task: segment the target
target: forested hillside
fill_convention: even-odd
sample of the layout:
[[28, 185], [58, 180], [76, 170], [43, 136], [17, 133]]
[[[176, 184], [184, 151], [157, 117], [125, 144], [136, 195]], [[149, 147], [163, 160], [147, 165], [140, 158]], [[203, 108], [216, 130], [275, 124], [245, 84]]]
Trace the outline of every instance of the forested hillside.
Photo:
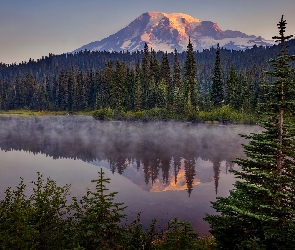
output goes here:
[[[158, 108], [166, 109], [176, 114], [193, 113], [202, 110], [210, 110], [217, 106], [228, 105], [235, 110], [247, 113], [251, 113], [256, 109], [263, 94], [263, 85], [267, 79], [264, 71], [269, 69], [268, 60], [275, 57], [279, 54], [279, 46], [265, 47], [254, 47], [245, 51], [228, 50], [217, 47], [202, 51], [194, 51], [190, 42], [187, 51], [179, 54], [176, 50], [172, 53], [157, 52], [145, 46], [142, 51], [132, 52], [95, 52], [83, 51], [74, 54], [50, 55], [36, 61], [32, 60], [18, 64], [0, 64], [0, 110], [24, 109], [57, 111], [62, 110], [73, 112], [106, 108], [117, 109], [128, 111], [137, 111]], [[288, 42], [290, 54], [295, 54], [295, 39]]]

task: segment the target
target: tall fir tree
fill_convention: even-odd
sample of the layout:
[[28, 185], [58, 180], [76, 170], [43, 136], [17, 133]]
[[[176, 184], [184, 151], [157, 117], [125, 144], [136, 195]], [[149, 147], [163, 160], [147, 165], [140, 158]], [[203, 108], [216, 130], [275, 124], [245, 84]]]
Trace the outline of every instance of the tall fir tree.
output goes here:
[[73, 67], [69, 74], [68, 81], [68, 94], [67, 105], [67, 109], [69, 112], [73, 111], [74, 94], [74, 89], [75, 89], [77, 84], [76, 79], [76, 75], [74, 71], [74, 69]]
[[193, 49], [193, 46], [189, 38], [189, 42], [187, 48], [185, 65], [184, 66], [184, 70], [185, 96], [186, 100], [191, 100], [191, 104], [195, 107], [197, 106], [197, 97], [198, 93], [197, 90], [196, 71], [196, 62]]
[[217, 44], [216, 53], [215, 66], [214, 70], [214, 74], [212, 80], [212, 85], [211, 100], [214, 106], [218, 106], [222, 104], [224, 101], [224, 91], [222, 79], [222, 75], [220, 59], [220, 50], [219, 43]]
[[135, 92], [134, 107], [135, 111], [140, 111], [142, 108], [142, 98], [143, 94], [142, 85], [142, 72], [139, 63], [136, 64], [135, 73]]
[[179, 114], [183, 113], [184, 100], [183, 99], [183, 90], [182, 77], [180, 64], [178, 60], [178, 53], [176, 49], [174, 51], [173, 76], [172, 81], [173, 95], [173, 110], [174, 112]]
[[173, 73], [173, 84], [174, 88], [175, 86], [181, 89], [182, 87], [182, 77], [180, 64], [178, 58], [178, 53], [176, 49], [174, 51], [174, 56]]
[[78, 222], [77, 228], [78, 233], [77, 237], [80, 243], [83, 247], [83, 249], [117, 249], [123, 238], [123, 228], [120, 224], [121, 221], [125, 216], [123, 212], [125, 208], [122, 203], [114, 202], [116, 192], [108, 192], [107, 183], [110, 183], [110, 179], [105, 177], [105, 173], [101, 169], [99, 173], [99, 179], [91, 181], [96, 183], [95, 191], [87, 190], [87, 195], [82, 197], [81, 203], [83, 212], [78, 218]]
[[149, 49], [147, 44], [145, 42], [144, 48], [142, 62], [142, 72], [143, 76], [142, 80], [143, 80], [142, 88], [143, 94], [142, 92], [143, 103], [142, 101], [143, 105], [144, 108], [148, 108], [149, 104], [149, 91], [151, 88], [151, 81], [150, 83], [151, 77], [151, 72], [150, 65], [151, 57]]
[[172, 80], [170, 66], [168, 58], [168, 56], [167, 51], [165, 54], [164, 52], [162, 56], [161, 69], [161, 78], [163, 79], [167, 86], [168, 94], [168, 98], [169, 108], [172, 107], [173, 98], [172, 85]]
[[164, 79], [163, 78], [157, 86], [156, 85], [155, 92], [155, 107], [162, 108], [167, 108], [168, 100], [168, 92], [167, 85]]
[[150, 65], [151, 75], [154, 79], [156, 84], [160, 82], [161, 78], [161, 70], [159, 62], [157, 58], [157, 53], [153, 50], [151, 50], [151, 56]]
[[237, 109], [239, 108], [240, 104], [240, 92], [241, 94], [240, 84], [239, 80], [238, 75], [234, 66], [235, 65], [231, 65], [229, 70], [226, 84], [225, 96], [225, 100], [226, 104], [229, 104], [232, 108]]
[[235, 184], [235, 189], [231, 191], [229, 197], [224, 198], [218, 197], [216, 202], [213, 202], [213, 206], [220, 215], [207, 215], [205, 219], [210, 223], [211, 231], [217, 242], [219, 249], [294, 249], [295, 243], [295, 141], [295, 125], [289, 122], [294, 106], [294, 69], [290, 68], [290, 63], [295, 57], [287, 55], [285, 43], [291, 36], [285, 36], [286, 22], [282, 17], [278, 25], [280, 35], [273, 38], [281, 42], [281, 48], [279, 56], [272, 60], [273, 70], [269, 74], [273, 76], [273, 81], [268, 86], [267, 96], [265, 105], [266, 111], [263, 115], [268, 118], [260, 124], [265, 129], [259, 134], [252, 134], [244, 137], [250, 140], [249, 145], [243, 145], [247, 158], [234, 161], [242, 167], [242, 171], [233, 171], [238, 179]]

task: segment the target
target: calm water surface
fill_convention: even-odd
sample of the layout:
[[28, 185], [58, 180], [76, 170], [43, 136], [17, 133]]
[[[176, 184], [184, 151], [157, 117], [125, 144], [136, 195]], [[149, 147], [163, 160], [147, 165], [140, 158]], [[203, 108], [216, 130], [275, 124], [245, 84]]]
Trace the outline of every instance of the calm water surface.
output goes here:
[[238, 135], [242, 133], [247, 134], [260, 131], [260, 127], [243, 125], [228, 125], [224, 126], [186, 123], [180, 122], [154, 122], [150, 123], [132, 122], [100, 122], [84, 116], [66, 116], [34, 118], [12, 117], [0, 116], [0, 198], [4, 197], [4, 191], [8, 186], [15, 187], [20, 181], [20, 176], [28, 183], [37, 178], [37, 172], [41, 172], [45, 178], [49, 176], [60, 185], [72, 184], [71, 192], [72, 196], [81, 197], [86, 193], [86, 188], [94, 188], [91, 180], [97, 178], [97, 172], [102, 168], [107, 177], [111, 178], [110, 190], [119, 192], [115, 200], [124, 202], [129, 207], [125, 210], [131, 220], [136, 218], [137, 213], [141, 212], [142, 223], [146, 228], [153, 218], [157, 218], [160, 225], [165, 226], [170, 219], [175, 217], [191, 222], [194, 228], [203, 234], [207, 234], [209, 227], [203, 220], [205, 213], [215, 213], [210, 206], [210, 201], [214, 201], [217, 196], [227, 196], [235, 180], [233, 175], [228, 170], [240, 168], [231, 162], [238, 157], [244, 157], [241, 143], [247, 142]]

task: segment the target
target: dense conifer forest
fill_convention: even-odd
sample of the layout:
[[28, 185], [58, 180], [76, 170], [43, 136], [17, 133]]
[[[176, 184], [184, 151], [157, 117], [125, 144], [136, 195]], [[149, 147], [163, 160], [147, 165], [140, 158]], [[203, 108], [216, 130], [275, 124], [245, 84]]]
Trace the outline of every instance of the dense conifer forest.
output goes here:
[[[189, 42], [186, 52], [178, 53], [176, 50], [172, 53], [157, 52], [145, 45], [142, 51], [131, 52], [125, 51], [117, 52], [97, 52], [83, 51], [74, 54], [50, 55], [41, 59], [9, 65], [0, 64], [0, 110], [13, 110], [17, 109], [63, 111], [72, 112], [98, 110], [102, 110], [97, 117], [104, 118], [108, 110], [139, 112], [144, 110], [161, 109], [162, 113], [169, 112], [174, 118], [184, 113], [188, 119], [195, 120], [199, 111], [212, 111], [212, 109], [227, 105], [231, 108], [230, 112], [236, 111], [240, 113], [254, 114], [263, 95], [263, 84], [272, 79], [264, 73], [271, 68], [267, 61], [279, 54], [279, 46], [275, 45], [271, 47], [254, 47], [245, 51], [239, 51], [229, 50], [217, 47], [202, 51], [194, 51], [192, 44]], [[287, 42], [290, 53], [295, 52], [295, 39]]]

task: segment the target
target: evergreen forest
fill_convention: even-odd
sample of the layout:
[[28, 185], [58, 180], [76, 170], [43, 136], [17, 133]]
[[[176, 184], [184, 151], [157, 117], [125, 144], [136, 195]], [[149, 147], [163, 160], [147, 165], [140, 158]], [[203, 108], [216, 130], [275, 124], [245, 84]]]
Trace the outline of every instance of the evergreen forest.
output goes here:
[[[279, 44], [271, 47], [255, 47], [242, 51], [237, 51], [224, 49], [217, 46], [201, 52], [194, 50], [190, 40], [186, 51], [179, 54], [176, 50], [172, 53], [157, 51], [145, 45], [143, 50], [134, 52], [123, 51], [119, 52], [97, 52], [83, 51], [74, 54], [50, 55], [36, 61], [31, 60], [17, 64], [0, 64], [0, 110], [65, 111], [69, 113], [84, 112], [98, 110], [94, 116], [98, 119], [114, 118], [119, 119], [140, 119], [144, 120], [163, 119], [176, 119], [198, 121], [210, 120], [242, 122], [255, 122], [265, 91], [265, 83], [272, 81], [272, 77], [265, 74], [265, 70], [270, 70], [272, 66], [267, 63], [270, 58], [274, 58], [279, 52]], [[295, 40], [286, 42], [290, 53], [295, 52]]]

